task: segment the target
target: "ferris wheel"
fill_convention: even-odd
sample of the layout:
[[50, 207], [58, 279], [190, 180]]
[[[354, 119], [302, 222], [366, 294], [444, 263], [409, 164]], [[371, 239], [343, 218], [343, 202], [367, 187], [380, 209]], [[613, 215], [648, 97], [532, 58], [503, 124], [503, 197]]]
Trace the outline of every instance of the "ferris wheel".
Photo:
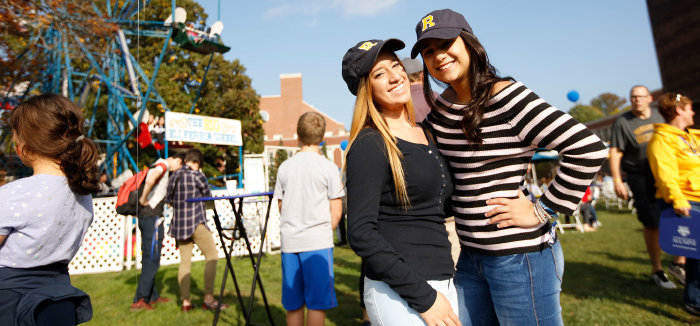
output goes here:
[[[7, 92], [0, 97], [0, 108], [9, 109], [22, 99], [36, 92], [62, 94], [82, 106], [86, 115], [86, 136], [90, 138], [101, 148], [103, 154], [100, 169], [113, 177], [127, 170], [139, 171], [139, 167], [132, 153], [139, 153], [129, 148], [129, 139], [142, 138], [140, 126], [148, 119], [147, 105], [154, 102], [161, 111], [170, 111], [167, 100], [158, 92], [155, 81], [169, 48], [174, 45], [191, 52], [210, 56], [204, 75], [193, 84], [197, 89], [191, 104], [190, 113], [194, 111], [214, 55], [227, 52], [231, 49], [224, 45], [219, 37], [224, 27], [220, 21], [213, 24], [208, 31], [198, 30], [188, 23], [185, 9], [177, 7], [175, 0], [171, 0], [171, 14], [160, 21], [141, 21], [140, 12], [150, 4], [150, 0], [104, 1], [105, 5], [99, 7], [96, 0], [91, 5], [97, 16], [104, 17], [104, 23], [113, 26], [110, 37], [98, 41], [81, 37], [80, 27], [60, 26], [50, 23], [34, 26], [29, 44], [19, 57], [26, 59], [41, 57], [45, 65], [31, 80], [9, 86]], [[143, 42], [162, 42], [162, 48], [151, 69], [144, 69], [139, 62], [137, 47]], [[157, 150], [160, 155], [167, 156], [167, 141]], [[9, 141], [8, 132], [5, 128], [0, 142]], [[139, 140], [139, 146], [148, 145]]]

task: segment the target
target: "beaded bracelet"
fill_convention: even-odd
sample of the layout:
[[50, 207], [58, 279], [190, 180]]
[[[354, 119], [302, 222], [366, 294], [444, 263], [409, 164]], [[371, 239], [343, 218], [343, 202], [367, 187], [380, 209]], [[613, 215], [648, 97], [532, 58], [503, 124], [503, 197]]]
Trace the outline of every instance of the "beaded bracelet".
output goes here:
[[542, 216], [537, 207], [537, 205], [534, 205], [534, 214], [536, 218], [537, 218], [540, 223], [545, 223], [546, 221], [546, 219]]
[[538, 199], [539, 204], [541, 207], [550, 217], [555, 219], [559, 217], [558, 216], [556, 212], [547, 206], [539, 200]]
[[558, 215], [552, 210], [544, 204], [540, 201], [542, 200], [537, 200], [534, 205], [534, 211], [535, 215], [540, 222], [541, 223], [545, 223], [548, 221], [553, 221], [557, 219]]

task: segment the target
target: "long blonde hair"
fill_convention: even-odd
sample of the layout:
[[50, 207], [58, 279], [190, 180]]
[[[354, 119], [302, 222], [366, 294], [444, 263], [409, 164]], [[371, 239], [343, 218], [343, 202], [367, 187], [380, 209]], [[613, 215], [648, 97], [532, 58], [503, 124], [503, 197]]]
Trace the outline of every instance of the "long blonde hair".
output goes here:
[[[387, 156], [393, 177], [397, 200], [404, 209], [408, 209], [411, 205], [409, 197], [407, 192], [404, 172], [401, 161], [403, 156], [397, 145], [397, 138], [391, 134], [389, 126], [372, 99], [373, 97], [372, 90], [369, 77], [366, 75], [361, 78], [355, 103], [351, 126], [349, 142], [345, 152], [348, 153], [354, 142], [362, 129], [369, 128], [374, 128], [378, 130], [381, 135], [387, 150]], [[410, 124], [415, 126], [415, 119], [412, 101], [410, 99], [404, 106]]]

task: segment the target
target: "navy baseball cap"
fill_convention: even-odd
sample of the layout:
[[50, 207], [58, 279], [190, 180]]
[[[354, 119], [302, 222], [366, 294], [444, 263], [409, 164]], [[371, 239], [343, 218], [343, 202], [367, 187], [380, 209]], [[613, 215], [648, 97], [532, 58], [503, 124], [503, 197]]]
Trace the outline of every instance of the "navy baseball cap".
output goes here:
[[352, 94], [356, 96], [359, 86], [359, 82], [362, 76], [367, 75], [373, 66], [380, 51], [385, 48], [394, 52], [403, 49], [405, 46], [404, 42], [395, 38], [391, 38], [386, 40], [374, 40], [361, 41], [347, 51], [342, 60], [342, 76]]
[[421, 19], [416, 26], [416, 32], [417, 40], [411, 51], [411, 58], [416, 58], [420, 51], [421, 50], [419, 44], [421, 40], [429, 38], [446, 39], [452, 39], [458, 37], [463, 30], [473, 34], [472, 29], [464, 17], [464, 16], [449, 9], [434, 10]]

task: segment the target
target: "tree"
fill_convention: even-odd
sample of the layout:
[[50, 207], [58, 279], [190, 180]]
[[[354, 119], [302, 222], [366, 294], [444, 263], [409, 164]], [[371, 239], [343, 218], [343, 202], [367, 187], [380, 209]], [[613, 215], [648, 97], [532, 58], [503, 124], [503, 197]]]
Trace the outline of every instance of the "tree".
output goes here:
[[[259, 96], [252, 87], [251, 79], [245, 74], [246, 69], [237, 59], [228, 61], [219, 53], [213, 56], [210, 68], [194, 112], [198, 114], [241, 120], [244, 151], [251, 153], [261, 153], [263, 149], [263, 136], [262, 119], [259, 113]], [[189, 113], [191, 106], [204, 75], [210, 56], [188, 51], [172, 43], [160, 68], [156, 82], [157, 89], [172, 111]], [[240, 171], [238, 149], [234, 147], [203, 144], [196, 144], [205, 155], [204, 170], [209, 171], [214, 169], [212, 165], [217, 156], [227, 158], [227, 170]], [[170, 0], [153, 0], [140, 16], [142, 20], [162, 21], [170, 15], [172, 9]], [[161, 53], [162, 41], [145, 42], [141, 38], [140, 45], [140, 63], [145, 69], [153, 71], [155, 58]], [[193, 0], [178, 0], [178, 6], [187, 10], [187, 21], [193, 22], [201, 28], [207, 16], [202, 7]], [[156, 103], [149, 103], [149, 111], [156, 114], [163, 114]], [[135, 47], [137, 43], [135, 37], [131, 37], [130, 43]]]
[[[194, 112], [198, 114], [241, 120], [243, 145], [246, 152], [259, 153], [263, 151], [263, 135], [262, 120], [259, 114], [259, 96], [252, 87], [244, 66], [237, 60], [227, 61], [219, 52], [213, 56], [190, 52], [171, 42], [155, 79], [155, 87], [172, 111], [189, 113], [193, 101], [204, 76], [204, 72], [211, 57], [211, 65]], [[78, 41], [94, 54], [109, 52], [107, 48], [119, 25], [109, 23], [107, 17], [103, 15], [109, 2], [92, 0], [95, 7], [83, 0], [0, 0], [0, 65], [0, 88], [6, 88], [13, 82], [32, 78], [36, 81], [41, 81], [42, 71], [46, 71], [41, 56], [20, 56], [28, 49], [47, 47], [42, 41], [40, 31], [49, 27], [69, 30], [78, 37]], [[152, 75], [163, 45], [164, 38], [140, 36], [126, 34], [131, 54], [137, 59], [148, 76]], [[227, 168], [240, 172], [238, 147], [197, 144], [205, 155], [204, 171], [210, 170], [216, 156], [229, 158]], [[171, 0], [153, 0], [148, 2], [138, 15], [134, 15], [129, 19], [145, 21], [163, 21], [172, 13]], [[92, 138], [102, 139], [106, 137], [105, 126], [109, 123], [106, 110], [108, 98], [104, 90], [99, 98], [94, 98], [97, 91], [92, 91], [88, 96], [86, 103], [97, 103], [97, 121]], [[177, 5], [187, 10], [187, 21], [196, 23], [194, 27], [202, 29], [207, 16], [202, 7], [193, 0], [178, 0]], [[147, 165], [155, 159], [156, 151], [140, 151], [130, 140], [129, 147], [139, 166]], [[160, 103], [148, 102], [146, 107], [151, 114], [162, 115], [165, 109]], [[74, 67], [79, 71], [87, 71], [87, 61], [83, 58], [72, 58]], [[144, 92], [148, 81], [140, 80], [140, 86]], [[93, 88], [105, 87], [96, 82]], [[38, 37], [35, 45], [30, 37]], [[68, 44], [75, 47], [79, 44]]]
[[[103, 47], [112, 33], [117, 29], [116, 25], [105, 21], [105, 17], [96, 12], [90, 5], [85, 5], [84, 0], [0, 0], [0, 48], [0, 84], [4, 90], [12, 84], [17, 84], [24, 81], [36, 81], [40, 79], [45, 68], [46, 58], [38, 55], [32, 55], [39, 47], [52, 48], [56, 45], [47, 43], [42, 32], [49, 28], [61, 31], [71, 30], [87, 48], [94, 51]], [[104, 7], [102, 3], [97, 7]]]
[[278, 149], [275, 153], [275, 155], [273, 163], [270, 167], [269, 172], [269, 189], [274, 189], [276, 182], [277, 173], [280, 166], [287, 158], [288, 160], [288, 154], [286, 150], [282, 149]]
[[604, 115], [607, 116], [613, 115], [621, 111], [620, 108], [626, 103], [626, 99], [620, 97], [612, 93], [606, 93], [608, 92], [600, 94], [598, 97], [591, 99], [591, 106], [599, 108]]
[[569, 110], [569, 114], [581, 123], [585, 123], [591, 121], [605, 117], [605, 114], [597, 107], [578, 104]]

